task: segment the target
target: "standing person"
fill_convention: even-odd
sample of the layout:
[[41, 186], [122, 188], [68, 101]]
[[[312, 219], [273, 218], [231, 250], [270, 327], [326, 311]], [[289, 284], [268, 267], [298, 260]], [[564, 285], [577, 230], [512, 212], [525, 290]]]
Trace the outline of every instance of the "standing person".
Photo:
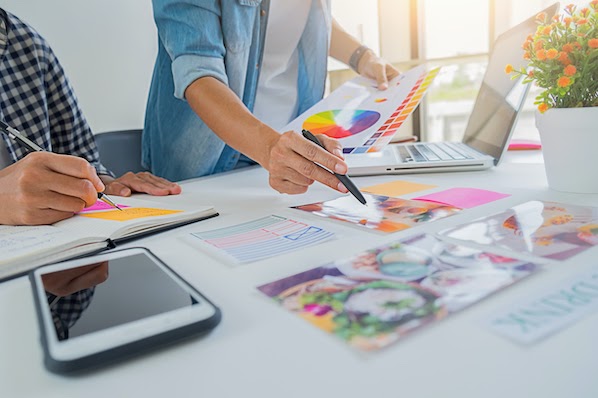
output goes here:
[[128, 196], [133, 192], [143, 192], [155, 195], [179, 194], [182, 190], [178, 185], [147, 173], [128, 173], [116, 179], [100, 162], [94, 137], [62, 68], [48, 44], [37, 32], [18, 18], [0, 8], [0, 118], [48, 152], [28, 153], [27, 149], [10, 139], [5, 134], [0, 134], [0, 224], [19, 225], [50, 224], [72, 216], [83, 208], [96, 203], [98, 191], [113, 195]]
[[331, 16], [329, 0], [152, 0], [159, 38], [159, 48], [149, 95], [143, 139], [143, 163], [153, 172], [163, 177], [178, 180], [226, 171], [257, 162], [269, 171], [269, 184], [280, 193], [304, 193], [315, 180], [346, 194], [347, 189], [329, 172], [314, 163], [344, 175], [347, 170], [338, 141], [320, 135], [325, 151], [294, 132], [279, 134], [278, 130], [322, 98], [325, 86], [328, 54], [348, 64], [360, 74], [377, 80], [380, 89], [386, 89], [388, 80], [398, 75], [398, 71], [345, 32]]

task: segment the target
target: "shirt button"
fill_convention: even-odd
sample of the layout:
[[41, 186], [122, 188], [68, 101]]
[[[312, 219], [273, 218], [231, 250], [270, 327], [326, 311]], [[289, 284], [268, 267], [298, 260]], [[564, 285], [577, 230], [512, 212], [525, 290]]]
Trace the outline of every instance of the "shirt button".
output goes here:
[[261, 15], [263, 18], [266, 14], [266, 12], [263, 8], [261, 11]]
[[257, 68], [255, 69], [258, 69], [260, 65], [258, 64], [260, 63], [256, 63], [255, 67]]

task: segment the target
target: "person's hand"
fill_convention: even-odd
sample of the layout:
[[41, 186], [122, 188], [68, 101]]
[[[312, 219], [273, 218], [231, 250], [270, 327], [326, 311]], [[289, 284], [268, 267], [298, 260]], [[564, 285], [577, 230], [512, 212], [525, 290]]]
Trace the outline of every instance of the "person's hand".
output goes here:
[[108, 176], [102, 176], [102, 179], [105, 184], [106, 188], [104, 192], [109, 195], [122, 196], [130, 196], [133, 192], [146, 193], [156, 196], [176, 195], [181, 193], [181, 187], [177, 184], [156, 176], [148, 172], [143, 172], [135, 173], [129, 172], [116, 179]]
[[269, 157], [268, 164], [263, 165], [269, 172], [269, 182], [272, 188], [282, 193], [295, 194], [304, 193], [314, 181], [318, 181], [340, 192], [347, 193], [347, 189], [329, 170], [341, 174], [347, 174], [348, 168], [343, 159], [342, 147], [338, 141], [323, 135], [317, 136], [326, 149], [325, 150], [291, 130], [278, 136], [269, 148]]
[[42, 278], [44, 290], [56, 296], [61, 297], [67, 296], [79, 291], [93, 287], [106, 281], [109, 273], [108, 264], [108, 260], [100, 263], [87, 265], [43, 275]]
[[73, 156], [56, 154], [48, 152], [34, 152], [29, 154], [22, 159], [0, 171], [0, 224], [17, 225], [34, 225], [51, 224], [70, 217], [87, 206], [93, 205], [97, 200], [97, 194], [104, 190], [104, 185], [89, 162], [84, 159]]
[[357, 69], [360, 75], [376, 80], [379, 90], [386, 90], [388, 87], [388, 81], [399, 75], [399, 71], [389, 63], [376, 55], [373, 51], [369, 50], [360, 58]]

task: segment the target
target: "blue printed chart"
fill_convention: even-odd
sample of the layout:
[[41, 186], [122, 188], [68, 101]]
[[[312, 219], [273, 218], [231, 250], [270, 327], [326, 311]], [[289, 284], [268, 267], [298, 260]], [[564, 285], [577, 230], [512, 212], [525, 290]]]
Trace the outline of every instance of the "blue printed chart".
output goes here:
[[327, 231], [322, 228], [284, 217], [273, 215], [240, 224], [218, 229], [190, 234], [193, 240], [209, 251], [223, 257], [235, 264], [242, 264], [254, 262], [279, 255], [302, 248], [318, 244], [335, 238], [334, 233]]

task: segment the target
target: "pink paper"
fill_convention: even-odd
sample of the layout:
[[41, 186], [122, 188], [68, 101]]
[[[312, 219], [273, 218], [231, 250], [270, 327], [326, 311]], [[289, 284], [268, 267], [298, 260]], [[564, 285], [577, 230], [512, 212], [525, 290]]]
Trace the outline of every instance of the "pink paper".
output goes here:
[[[110, 210], [114, 209], [113, 207], [106, 203], [102, 201], [98, 200], [95, 204], [89, 207], [83, 209], [80, 213], [84, 213], [93, 211], [104, 210]], [[121, 208], [126, 208], [130, 206], [123, 205], [119, 204], [117, 205]]]
[[412, 198], [415, 200], [426, 201], [446, 204], [463, 209], [471, 208], [498, 200], [509, 196], [511, 195], [481, 189], [469, 188], [452, 188], [443, 191], [415, 198]]

